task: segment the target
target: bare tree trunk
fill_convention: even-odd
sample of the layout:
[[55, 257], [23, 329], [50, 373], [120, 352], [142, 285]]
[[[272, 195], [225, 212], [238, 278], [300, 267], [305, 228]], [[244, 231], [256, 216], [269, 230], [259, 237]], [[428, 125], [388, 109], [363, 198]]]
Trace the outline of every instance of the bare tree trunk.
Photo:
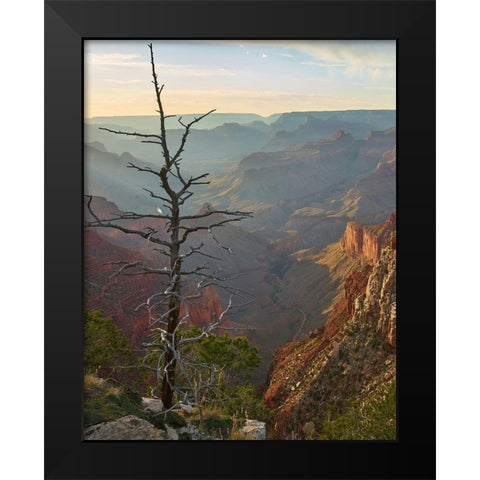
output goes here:
[[[169, 258], [169, 268], [152, 268], [142, 260], [131, 262], [119, 261], [110, 263], [122, 265], [114, 274], [135, 275], [154, 274], [168, 276], [169, 282], [166, 290], [152, 296], [144, 303], [153, 317], [152, 328], [155, 332], [154, 339], [147, 346], [160, 349], [158, 366], [150, 369], [157, 371], [157, 378], [161, 379], [161, 395], [165, 408], [170, 409], [174, 404], [174, 393], [179, 390], [176, 382], [179, 375], [176, 367], [183, 368], [183, 378], [188, 363], [181, 355], [182, 346], [200, 340], [221, 324], [223, 318], [232, 305], [230, 300], [228, 306], [218, 317], [216, 321], [205, 327], [197, 337], [185, 339], [179, 338], [179, 330], [188, 317], [188, 311], [181, 319], [181, 304], [187, 309], [188, 300], [201, 297], [202, 289], [209, 285], [216, 285], [223, 280], [214, 273], [206, 272], [206, 265], [196, 267], [189, 271], [182, 271], [182, 260], [194, 254], [217, 258], [201, 252], [203, 244], [180, 251], [190, 234], [199, 231], [208, 231], [215, 242], [230, 253], [230, 249], [222, 245], [214, 236], [212, 230], [231, 222], [236, 222], [251, 216], [251, 212], [234, 211], [210, 209], [205, 212], [194, 215], [180, 216], [180, 208], [193, 194], [189, 187], [211, 183], [205, 180], [208, 173], [184, 179], [180, 164], [187, 139], [194, 125], [215, 110], [212, 110], [195, 118], [189, 123], [183, 123], [181, 117], [177, 120], [184, 130], [179, 146], [173, 155], [169, 151], [166, 136], [165, 119], [170, 117], [164, 113], [161, 97], [164, 85], [159, 85], [154, 62], [152, 44], [149, 44], [152, 74], [160, 121], [160, 134], [129, 132], [100, 127], [100, 129], [116, 134], [134, 136], [140, 138], [142, 142], [160, 145], [163, 159], [160, 171], [130, 163], [127, 167], [156, 176], [163, 191], [161, 196], [145, 188], [151, 197], [162, 201], [170, 213], [163, 214], [159, 208], [157, 214], [140, 214], [133, 212], [124, 212], [106, 219], [100, 219], [92, 209], [92, 196], [85, 195], [85, 204], [92, 219], [85, 223], [89, 227], [112, 228], [127, 234], [136, 235], [160, 247], [158, 251]], [[157, 235], [158, 231], [147, 225], [142, 228], [133, 228], [122, 221], [145, 219], [151, 218], [166, 220], [166, 230], [170, 235], [169, 241]], [[188, 296], [182, 295], [182, 280], [188, 277], [196, 279], [198, 293]], [[150, 300], [154, 297], [164, 299], [156, 303], [163, 309], [159, 316], [155, 312], [156, 307], [150, 307]], [[207, 225], [191, 225], [189, 221], [211, 217], [212, 221]], [[197, 394], [192, 379], [187, 379], [189, 386], [183, 391]], [[198, 375], [200, 368], [208, 366], [197, 362], [194, 367]], [[181, 184], [177, 191], [174, 183], [170, 183], [173, 176]], [[221, 219], [214, 219], [216, 214], [222, 215]], [[211, 388], [212, 379], [207, 383], [207, 387]]]
[[171, 344], [171, 348], [168, 348], [165, 354], [164, 369], [165, 372], [162, 383], [162, 398], [165, 408], [170, 409], [173, 404], [173, 387], [175, 384], [176, 360], [175, 353], [177, 350], [177, 330], [180, 320], [180, 298], [181, 258], [179, 254], [179, 241], [178, 237], [179, 223], [179, 214], [178, 201], [175, 195], [172, 199], [171, 232], [170, 264], [171, 278], [170, 276], [171, 293], [168, 306], [170, 313], [168, 317], [167, 330], [168, 339]]

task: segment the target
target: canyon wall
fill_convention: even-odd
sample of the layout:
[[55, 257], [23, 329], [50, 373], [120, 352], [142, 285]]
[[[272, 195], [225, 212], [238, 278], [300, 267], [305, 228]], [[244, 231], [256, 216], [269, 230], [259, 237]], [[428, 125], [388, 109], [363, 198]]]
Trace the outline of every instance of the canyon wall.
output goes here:
[[341, 245], [347, 254], [353, 258], [364, 257], [368, 262], [373, 263], [377, 262], [383, 249], [390, 244], [391, 234], [396, 228], [396, 213], [392, 212], [387, 221], [378, 225], [365, 225], [358, 222], [348, 222], [345, 232], [340, 241]]
[[[341, 415], [352, 401], [362, 405], [385, 400], [385, 392], [395, 389], [396, 363], [395, 347], [396, 343], [396, 252], [390, 245], [383, 249], [377, 262], [372, 266], [368, 264], [361, 265], [346, 279], [343, 299], [336, 304], [326, 325], [318, 328], [306, 339], [289, 343], [276, 351], [270, 366], [264, 397], [266, 403], [275, 413], [269, 427], [269, 436], [275, 439], [299, 439], [304, 438], [325, 439], [324, 424]], [[391, 414], [378, 425], [378, 438], [369, 439], [391, 439], [395, 428], [395, 415]], [[372, 421], [378, 423], [379, 419], [375, 417]]]

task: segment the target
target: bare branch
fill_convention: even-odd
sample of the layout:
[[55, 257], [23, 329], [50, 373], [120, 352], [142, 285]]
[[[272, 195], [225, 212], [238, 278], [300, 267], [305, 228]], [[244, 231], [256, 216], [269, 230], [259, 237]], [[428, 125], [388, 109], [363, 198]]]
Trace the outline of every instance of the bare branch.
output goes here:
[[100, 220], [96, 214], [93, 211], [91, 207], [91, 196], [87, 196], [86, 204], [90, 214], [95, 218], [95, 222], [85, 222], [85, 227], [92, 228], [110, 228], [118, 230], [128, 234], [133, 234], [144, 238], [153, 243], [165, 246], [169, 248], [172, 246], [172, 243], [153, 236], [153, 235], [158, 232], [150, 227], [145, 227], [144, 230], [138, 230], [132, 229], [116, 224], [106, 221]]
[[204, 245], [203, 242], [197, 247], [190, 247], [190, 251], [181, 255], [183, 258], [187, 258], [194, 254], [198, 254], [221, 262], [221, 258], [211, 255], [201, 251], [201, 247], [202, 249]]
[[149, 167], [144, 167], [146, 168], [139, 167], [134, 164], [130, 162], [127, 164], [127, 168], [133, 168], [141, 172], [144, 172], [151, 173], [157, 176], [158, 178], [160, 175], [160, 174]]
[[[141, 188], [145, 191], [149, 193], [152, 198], [156, 198], [166, 202], [171, 203], [172, 201], [172, 200], [158, 195], [154, 193], [150, 190], [146, 188]], [[169, 206], [168, 208], [170, 208]]]
[[165, 116], [161, 99], [161, 94], [163, 90], [164, 86], [159, 87], [158, 79], [155, 68], [155, 65], [152, 42], [148, 46], [150, 50], [150, 57], [152, 74], [155, 91], [156, 99], [158, 107], [158, 112], [160, 116], [160, 126], [161, 132], [160, 139], [162, 143], [162, 148], [165, 164], [168, 168], [171, 164], [170, 160], [170, 156], [166, 139]]
[[184, 204], [186, 200], [187, 200], [195, 193], [187, 191], [183, 194], [186, 195], [182, 198], [178, 200], [178, 204], [179, 206]]
[[179, 118], [178, 121], [185, 129], [184, 133], [181, 140], [180, 145], [177, 151], [173, 157], [171, 162], [175, 162], [180, 156], [184, 150], [185, 144], [190, 132], [191, 127], [198, 122], [215, 111], [214, 109], [198, 117], [194, 118], [194, 120], [187, 124], [182, 122], [182, 117]]
[[[235, 218], [226, 219], [217, 223], [206, 226], [188, 227], [184, 226], [180, 226], [177, 228], [184, 230], [180, 243], [184, 243], [187, 239], [190, 234], [197, 231], [205, 230], [210, 233], [213, 228], [222, 226], [229, 223], [240, 221], [247, 217], [237, 217]], [[212, 238], [216, 240], [218, 244], [231, 253], [231, 249], [220, 244], [212, 234]]]
[[207, 217], [216, 214], [231, 216], [241, 216], [246, 218], [249, 217], [251, 218], [253, 216], [253, 212], [236, 211], [222, 210], [217, 210], [210, 207], [207, 212], [200, 214], [191, 215], [178, 217], [180, 221], [194, 219], [198, 219]]
[[[106, 265], [122, 265], [122, 267], [114, 272], [111, 276], [112, 278], [121, 274], [131, 276], [135, 275], [154, 274], [164, 275], [169, 276], [171, 271], [166, 267], [162, 269], [157, 269], [149, 267], [144, 261], [138, 260], [140, 261], [130, 262], [121, 261], [111, 262], [107, 262]], [[140, 268], [140, 272], [128, 273], [124, 273], [129, 269], [133, 268]]]
[[195, 177], [190, 177], [190, 179], [185, 182], [182, 178], [183, 188], [176, 194], [179, 199], [184, 193], [185, 193], [190, 186], [195, 185], [205, 184], [209, 184], [210, 182], [201, 182], [197, 181], [208, 176], [209, 174], [210, 173], [206, 173]]
[[161, 139], [162, 137], [158, 135], [154, 134], [145, 134], [137, 132], [129, 132], [118, 130], [114, 130], [104, 127], [99, 127], [100, 130], [103, 130], [114, 134], [121, 135], [132, 136], [144, 138], [156, 138]]

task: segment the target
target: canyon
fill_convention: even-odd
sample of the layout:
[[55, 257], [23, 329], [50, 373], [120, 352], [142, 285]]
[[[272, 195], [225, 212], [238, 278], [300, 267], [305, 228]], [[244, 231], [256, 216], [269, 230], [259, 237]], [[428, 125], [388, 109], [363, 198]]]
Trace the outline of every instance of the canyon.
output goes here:
[[[269, 122], [246, 118], [244, 123], [226, 123], [195, 132], [188, 153], [193, 162], [184, 164], [188, 175], [211, 167], [210, 185], [196, 189], [185, 213], [192, 216], [213, 209], [252, 211], [254, 216], [236, 224], [225, 224], [214, 233], [201, 229], [185, 244], [183, 252], [201, 246], [206, 258], [188, 257], [183, 265], [191, 271], [206, 262], [230, 279], [226, 288], [207, 287], [200, 298], [189, 306], [189, 323], [200, 327], [219, 317], [230, 301], [232, 289], [239, 293], [238, 307], [229, 310], [223, 325], [230, 335], [243, 335], [260, 351], [261, 362], [251, 379], [274, 414], [266, 432], [271, 439], [326, 439], [333, 424], [349, 412], [349, 400], [360, 398], [366, 404], [383, 401], [394, 386], [396, 365], [396, 130], [391, 112], [352, 112], [296, 112], [278, 115]], [[86, 228], [84, 236], [84, 308], [104, 311], [137, 348], [148, 337], [150, 325], [147, 311], [136, 308], [153, 294], [166, 288], [161, 276], [141, 275], [130, 277], [115, 274], [119, 260], [129, 262], [141, 260], [162, 269], [168, 262], [146, 240], [107, 228]], [[93, 195], [92, 203], [95, 214], [104, 219], [137, 209], [150, 215], [155, 213], [160, 203], [140, 190], [157, 188], [148, 176], [126, 168], [129, 162], [150, 169], [153, 158], [141, 147], [134, 150], [130, 141], [109, 140], [90, 125], [85, 154], [85, 192]], [[209, 218], [188, 221], [185, 225], [191, 227], [224, 221], [221, 213]], [[149, 217], [147, 225], [166, 235], [166, 220]], [[126, 220], [125, 225], [141, 229], [146, 226], [143, 220]], [[230, 150], [231, 156], [217, 162], [221, 151]], [[204, 143], [220, 150], [199, 152]], [[185, 291], [194, 291], [196, 282], [184, 283]], [[203, 154], [209, 158], [191, 167]], [[380, 433], [389, 439], [392, 430]], [[212, 146], [223, 134], [222, 142]]]

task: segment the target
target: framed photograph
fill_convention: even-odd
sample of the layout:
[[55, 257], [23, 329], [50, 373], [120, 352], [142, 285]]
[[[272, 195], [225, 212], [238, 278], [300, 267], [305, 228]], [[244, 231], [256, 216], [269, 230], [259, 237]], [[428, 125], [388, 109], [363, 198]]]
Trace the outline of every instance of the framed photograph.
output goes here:
[[45, 267], [45, 478], [176, 479], [285, 478], [322, 479], [435, 479], [435, 1], [191, 1], [52, 1], [45, 1]]

